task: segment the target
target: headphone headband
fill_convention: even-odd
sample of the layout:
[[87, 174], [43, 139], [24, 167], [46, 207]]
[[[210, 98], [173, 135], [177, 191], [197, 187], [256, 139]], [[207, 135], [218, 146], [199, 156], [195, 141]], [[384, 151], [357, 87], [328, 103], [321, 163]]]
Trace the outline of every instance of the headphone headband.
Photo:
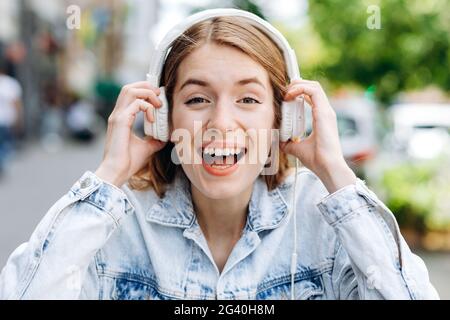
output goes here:
[[256, 15], [246, 11], [235, 9], [230, 9], [213, 9], [205, 10], [190, 16], [186, 19], [172, 28], [158, 44], [154, 47], [151, 58], [149, 72], [147, 76], [148, 81], [154, 86], [159, 87], [161, 74], [166, 57], [174, 41], [192, 26], [197, 23], [217, 17], [230, 16], [246, 18], [253, 26], [263, 29], [266, 35], [274, 41], [282, 52], [287, 67], [287, 71], [290, 81], [296, 79], [300, 79], [300, 74], [295, 52], [281, 33], [269, 23]]

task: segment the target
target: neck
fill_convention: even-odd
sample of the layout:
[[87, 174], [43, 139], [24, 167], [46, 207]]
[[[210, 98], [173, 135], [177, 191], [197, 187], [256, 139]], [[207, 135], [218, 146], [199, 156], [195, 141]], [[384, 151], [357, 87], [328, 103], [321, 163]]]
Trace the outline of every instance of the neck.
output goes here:
[[195, 186], [191, 185], [192, 199], [199, 224], [205, 236], [208, 241], [239, 239], [246, 223], [247, 217], [248, 207], [253, 187], [253, 185], [237, 196], [225, 199], [211, 199], [204, 196]]

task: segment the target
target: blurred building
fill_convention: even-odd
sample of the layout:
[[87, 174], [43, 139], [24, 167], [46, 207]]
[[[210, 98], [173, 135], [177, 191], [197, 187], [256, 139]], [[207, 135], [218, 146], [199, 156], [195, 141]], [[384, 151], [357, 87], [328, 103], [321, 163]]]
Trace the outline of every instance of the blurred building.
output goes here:
[[[22, 60], [13, 62], [11, 71], [18, 79], [24, 88], [25, 126], [28, 136], [35, 136], [43, 122], [42, 115], [49, 108], [64, 108], [70, 93], [74, 92], [78, 95], [98, 99], [101, 113], [108, 114], [112, 108], [117, 90], [122, 83], [144, 79], [149, 64], [150, 40], [150, 32], [157, 21], [159, 4], [159, 0], [46, 0], [44, 4], [38, 0], [0, 1], [0, 41], [6, 49], [14, 44], [20, 44], [25, 54]], [[67, 8], [72, 5], [77, 5], [81, 10], [81, 24], [79, 29], [68, 30], [66, 21], [69, 16]]]

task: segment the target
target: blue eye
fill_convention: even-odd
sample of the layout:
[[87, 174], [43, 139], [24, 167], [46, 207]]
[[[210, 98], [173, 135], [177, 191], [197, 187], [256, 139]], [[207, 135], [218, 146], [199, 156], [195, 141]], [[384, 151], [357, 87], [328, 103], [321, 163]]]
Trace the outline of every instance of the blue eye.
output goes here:
[[262, 103], [257, 100], [253, 98], [249, 97], [246, 97], [238, 101], [242, 101], [245, 104], [260, 104]]
[[209, 101], [201, 97], [195, 97], [191, 99], [186, 102], [186, 104], [195, 104], [204, 103], [208, 103]]

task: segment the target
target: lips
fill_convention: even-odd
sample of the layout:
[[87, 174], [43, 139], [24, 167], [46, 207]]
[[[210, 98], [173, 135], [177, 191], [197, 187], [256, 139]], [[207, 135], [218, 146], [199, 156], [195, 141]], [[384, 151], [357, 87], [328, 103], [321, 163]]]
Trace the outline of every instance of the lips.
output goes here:
[[202, 160], [202, 164], [206, 171], [211, 174], [217, 176], [223, 176], [228, 175], [234, 172], [238, 167], [238, 162], [244, 157], [247, 152], [247, 148], [233, 144], [219, 143], [211, 143], [207, 144], [204, 144], [201, 150]]

